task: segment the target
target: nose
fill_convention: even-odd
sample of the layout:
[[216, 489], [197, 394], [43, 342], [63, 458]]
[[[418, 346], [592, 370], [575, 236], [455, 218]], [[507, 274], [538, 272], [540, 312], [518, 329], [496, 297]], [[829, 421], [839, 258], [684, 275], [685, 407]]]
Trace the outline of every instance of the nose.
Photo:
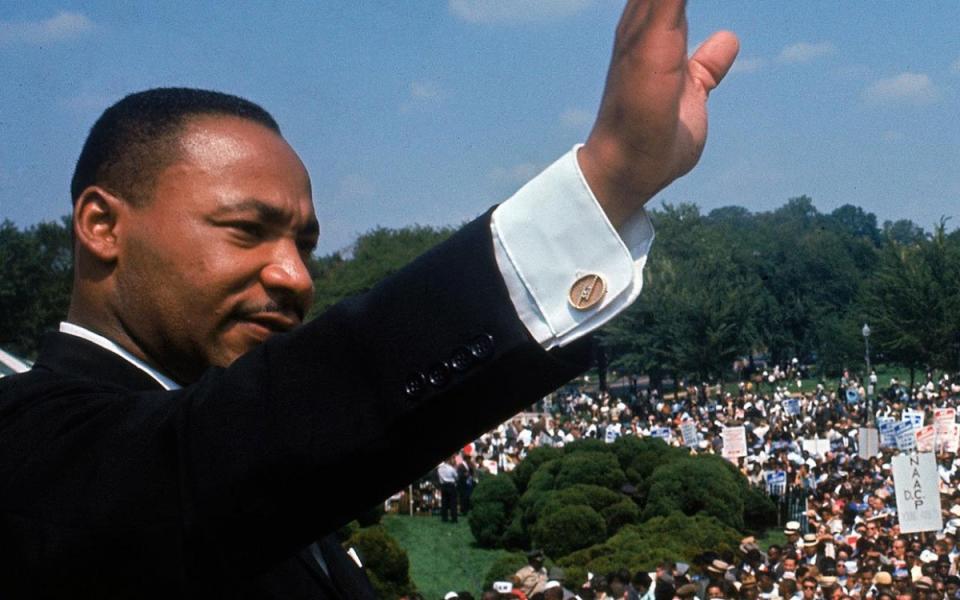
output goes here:
[[271, 261], [263, 267], [260, 273], [261, 282], [268, 291], [280, 292], [296, 299], [298, 306], [302, 309], [304, 314], [310, 307], [314, 289], [313, 281], [303, 255], [297, 247], [296, 243], [290, 240], [279, 241]]

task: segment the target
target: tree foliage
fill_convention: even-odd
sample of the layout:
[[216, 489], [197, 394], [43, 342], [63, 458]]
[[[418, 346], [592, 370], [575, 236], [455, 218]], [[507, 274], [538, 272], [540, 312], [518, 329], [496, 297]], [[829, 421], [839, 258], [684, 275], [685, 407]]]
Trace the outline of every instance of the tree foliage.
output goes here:
[[0, 344], [24, 356], [34, 356], [43, 333], [57, 328], [59, 322], [65, 319], [69, 303], [73, 275], [70, 219], [65, 218], [60, 222], [41, 223], [20, 231], [9, 219], [0, 224]]

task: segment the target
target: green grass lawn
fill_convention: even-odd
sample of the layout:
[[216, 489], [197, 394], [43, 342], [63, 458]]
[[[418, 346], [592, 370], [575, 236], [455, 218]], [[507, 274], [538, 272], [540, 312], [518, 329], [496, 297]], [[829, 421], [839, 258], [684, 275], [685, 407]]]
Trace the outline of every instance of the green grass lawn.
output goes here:
[[441, 599], [449, 591], [468, 591], [479, 598], [483, 579], [493, 562], [509, 552], [502, 550], [489, 550], [476, 547], [466, 519], [462, 517], [457, 524], [444, 523], [438, 517], [385, 515], [382, 520], [382, 524], [407, 552], [410, 560], [410, 577], [427, 600]]

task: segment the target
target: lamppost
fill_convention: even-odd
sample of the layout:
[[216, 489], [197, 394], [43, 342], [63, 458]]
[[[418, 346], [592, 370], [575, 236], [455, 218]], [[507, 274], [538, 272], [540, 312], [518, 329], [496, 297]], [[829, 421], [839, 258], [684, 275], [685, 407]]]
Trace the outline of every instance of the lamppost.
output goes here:
[[871, 333], [870, 327], [865, 323], [861, 331], [865, 344], [865, 352], [866, 374], [865, 378], [867, 383], [866, 389], [867, 397], [868, 424], [873, 425], [875, 421], [875, 416], [872, 409], [872, 399], [873, 391], [870, 379], [871, 371], [869, 345], [869, 337]]

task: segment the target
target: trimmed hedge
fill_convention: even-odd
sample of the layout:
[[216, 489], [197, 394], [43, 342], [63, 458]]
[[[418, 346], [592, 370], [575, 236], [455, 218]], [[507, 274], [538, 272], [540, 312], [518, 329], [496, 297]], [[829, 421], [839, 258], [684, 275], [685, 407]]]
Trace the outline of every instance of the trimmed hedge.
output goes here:
[[355, 548], [366, 568], [366, 572], [377, 595], [382, 598], [397, 598], [415, 591], [415, 587], [409, 577], [409, 560], [406, 552], [397, 542], [380, 524], [356, 531], [343, 546]]
[[619, 490], [626, 482], [626, 478], [615, 456], [609, 451], [602, 452], [596, 451], [581, 451], [564, 456], [560, 461], [560, 469], [556, 476], [555, 487], [561, 489], [576, 484], [591, 484], [601, 486], [613, 490]]
[[531, 538], [535, 546], [543, 549], [546, 555], [552, 558], [564, 556], [576, 550], [599, 543], [607, 538], [606, 525], [602, 516], [589, 506], [577, 505], [563, 507], [547, 514], [537, 521], [531, 530]]
[[514, 470], [509, 473], [513, 479], [519, 492], [522, 493], [526, 490], [531, 477], [539, 468], [543, 464], [549, 461], [561, 458], [565, 453], [562, 449], [554, 447], [537, 447], [529, 451], [523, 461], [518, 464]]
[[558, 564], [565, 570], [567, 586], [572, 589], [585, 581], [587, 572], [606, 573], [623, 567], [634, 573], [638, 570], [653, 571], [657, 563], [667, 557], [679, 561], [692, 562], [695, 556], [707, 549], [722, 553], [735, 551], [740, 537], [739, 532], [725, 525], [717, 519], [703, 515], [691, 517], [676, 512], [666, 517], [656, 517], [639, 525], [626, 525], [621, 530], [604, 542], [572, 553], [558, 560]]
[[484, 579], [483, 590], [487, 590], [492, 589], [494, 581], [512, 581], [513, 575], [519, 570], [529, 563], [524, 553], [516, 552], [506, 555], [496, 560], [491, 566]]
[[656, 469], [649, 478], [649, 488], [646, 505], [642, 514], [644, 521], [657, 516], [667, 516], [677, 510], [691, 517], [699, 513], [714, 517], [728, 526], [740, 530], [744, 528], [744, 503], [745, 487], [739, 474], [702, 457], [688, 457], [672, 461]]

